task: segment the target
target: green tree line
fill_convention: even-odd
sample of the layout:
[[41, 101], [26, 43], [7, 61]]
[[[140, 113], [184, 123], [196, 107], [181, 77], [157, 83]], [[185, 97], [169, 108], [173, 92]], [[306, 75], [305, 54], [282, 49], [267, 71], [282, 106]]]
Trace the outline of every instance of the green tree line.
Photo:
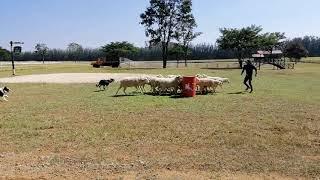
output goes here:
[[[15, 55], [15, 59], [18, 61], [42, 61], [44, 56], [45, 61], [94, 61], [101, 57], [105, 57], [105, 52], [102, 51], [102, 48], [81, 48], [77, 51], [73, 51], [69, 48], [65, 49], [47, 49], [45, 54], [39, 53], [35, 47], [35, 51], [24, 51], [19, 55]], [[189, 49], [190, 53], [188, 54], [187, 59], [199, 60], [212, 59], [230, 59], [237, 58], [235, 52], [231, 50], [224, 50], [218, 47], [213, 44], [207, 44], [203, 43], [203, 44], [190, 45]], [[294, 38], [285, 42], [287, 44], [294, 43], [298, 43], [302, 45], [308, 52], [308, 56], [313, 57], [320, 57], [320, 37], [308, 36], [304, 36], [306, 37]], [[137, 49], [136, 53], [128, 55], [128, 58], [133, 60], [140, 61], [149, 61], [162, 60], [162, 54], [161, 47], [141, 47]], [[10, 52], [5, 49], [0, 47], [0, 61], [7, 61], [11, 60]], [[177, 56], [173, 54], [169, 54], [168, 60], [176, 60]], [[177, 58], [183, 59], [183, 56]], [[75, 56], [75, 52], [78, 54]]]
[[[102, 48], [83, 48], [77, 51], [72, 51], [69, 49], [50, 49], [50, 48], [45, 51], [40, 52], [39, 49], [34, 51], [25, 51], [18, 55], [17, 53], [15, 56], [15, 60], [20, 61], [43, 61], [43, 59], [46, 61], [94, 61], [101, 57], [105, 57], [106, 55]], [[187, 57], [187, 59], [203, 60], [204, 59], [225, 59], [234, 58], [233, 53], [230, 51], [220, 49], [212, 44], [199, 44], [195, 45], [191, 45], [189, 48], [191, 52]], [[145, 47], [136, 48], [136, 53], [127, 55], [127, 58], [137, 61], [149, 61], [162, 60], [162, 54], [161, 47], [151, 47], [153, 48]], [[7, 61], [11, 60], [10, 52], [4, 49], [0, 49], [0, 61]], [[177, 57], [174, 55], [169, 55], [168, 60], [176, 60]], [[180, 58], [183, 59], [183, 57]]]

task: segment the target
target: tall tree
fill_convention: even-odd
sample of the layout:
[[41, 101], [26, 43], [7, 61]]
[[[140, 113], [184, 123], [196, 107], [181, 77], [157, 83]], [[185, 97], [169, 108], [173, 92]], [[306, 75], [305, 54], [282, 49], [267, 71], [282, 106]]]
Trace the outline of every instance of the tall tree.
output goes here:
[[35, 52], [40, 55], [43, 62], [44, 65], [45, 56], [47, 55], [47, 53], [49, 48], [48, 48], [46, 44], [41, 43], [37, 43], [39, 44], [36, 44], [35, 48], [36, 50]]
[[292, 59], [295, 60], [296, 63], [301, 60], [302, 57], [307, 57], [308, 53], [308, 52], [304, 46], [303, 46], [301, 42], [297, 41], [293, 41], [291, 42], [290, 42], [286, 45], [285, 49], [285, 53], [287, 57], [289, 57], [292, 61]]
[[218, 38], [217, 43], [220, 49], [230, 50], [234, 51], [238, 60], [240, 68], [242, 68], [243, 59], [247, 57], [250, 57], [253, 51], [257, 49], [259, 45], [259, 34], [262, 30], [261, 26], [251, 25], [251, 26], [239, 29], [231, 28], [232, 29], [224, 28], [220, 29], [221, 36]]
[[274, 32], [270, 33], [266, 33], [259, 36], [258, 45], [260, 49], [266, 50], [272, 52], [274, 48], [275, 49], [278, 49], [283, 50], [285, 43], [284, 39], [286, 38], [284, 33], [278, 32]]
[[185, 61], [185, 67], [187, 67], [187, 60], [188, 56], [190, 53], [190, 43], [196, 38], [202, 34], [201, 32], [194, 32], [194, 30], [197, 26], [195, 19], [192, 13], [192, 1], [190, 0], [183, 0], [178, 9], [179, 10], [178, 17], [178, 24], [176, 34], [176, 38], [178, 42], [182, 45], [183, 51], [183, 57]]
[[138, 50], [139, 49], [132, 44], [128, 42], [124, 41], [122, 42], [112, 42], [104, 46], [103, 45], [101, 50], [105, 53], [106, 56], [111, 57], [117, 57], [115, 58], [124, 57], [128, 57], [128, 56], [133, 54], [137, 52]]
[[178, 23], [177, 19], [178, 19], [179, 8], [183, 0], [150, 0], [150, 5], [145, 12], [140, 15], [141, 20], [140, 24], [144, 25], [146, 30], [145, 29], [146, 36], [150, 38], [149, 44], [152, 46], [160, 44], [162, 49], [163, 68], [166, 68], [168, 56], [168, 48], [169, 44], [176, 34], [176, 30]]
[[80, 55], [83, 51], [83, 47], [80, 44], [76, 43], [73, 42], [73, 43], [68, 44], [68, 45], [67, 49], [69, 53], [69, 57], [73, 60], [78, 61], [80, 60]]

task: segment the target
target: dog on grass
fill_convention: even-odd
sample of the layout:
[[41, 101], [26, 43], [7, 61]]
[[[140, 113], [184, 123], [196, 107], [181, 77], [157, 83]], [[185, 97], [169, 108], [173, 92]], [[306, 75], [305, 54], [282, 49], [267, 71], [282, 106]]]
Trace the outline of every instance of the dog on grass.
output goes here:
[[0, 98], [1, 96], [4, 101], [9, 101], [5, 98], [9, 98], [8, 97], [7, 93], [8, 94], [10, 90], [9, 88], [5, 86], [6, 87], [0, 88]]
[[100, 91], [102, 86], [105, 91], [106, 87], [108, 87], [109, 85], [110, 84], [115, 81], [113, 80], [115, 79], [111, 79], [107, 80], [100, 80], [98, 84], [96, 84], [96, 87], [99, 87]]

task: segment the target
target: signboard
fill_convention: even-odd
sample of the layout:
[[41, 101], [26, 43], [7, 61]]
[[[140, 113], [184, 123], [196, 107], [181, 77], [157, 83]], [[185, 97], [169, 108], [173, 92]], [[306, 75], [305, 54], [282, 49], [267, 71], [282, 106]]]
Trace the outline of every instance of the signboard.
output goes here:
[[20, 46], [15, 46], [13, 50], [14, 53], [21, 53], [22, 49], [22, 47]]

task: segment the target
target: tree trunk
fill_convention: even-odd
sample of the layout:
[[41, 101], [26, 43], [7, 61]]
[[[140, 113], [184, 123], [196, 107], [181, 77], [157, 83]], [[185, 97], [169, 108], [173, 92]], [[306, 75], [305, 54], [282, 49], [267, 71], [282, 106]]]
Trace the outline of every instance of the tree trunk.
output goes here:
[[177, 65], [176, 67], [178, 68], [179, 66], [179, 59], [176, 55]]
[[187, 55], [185, 51], [184, 57], [185, 63], [185, 67], [187, 67]]
[[45, 59], [43, 54], [42, 59], [44, 65], [44, 59]]
[[187, 67], [187, 63], [188, 49], [188, 45], [184, 44], [184, 54], [183, 54], [185, 62], [185, 67]]
[[242, 59], [238, 59], [238, 61], [240, 69], [244, 68], [243, 67], [243, 60]]
[[163, 67], [165, 69], [167, 65], [167, 53], [165, 43], [162, 43], [162, 53]]
[[239, 68], [242, 69], [243, 67], [243, 63], [242, 56], [243, 58], [242, 53], [242, 51], [241, 50], [237, 50], [236, 57], [237, 55], [238, 62], [239, 64]]

